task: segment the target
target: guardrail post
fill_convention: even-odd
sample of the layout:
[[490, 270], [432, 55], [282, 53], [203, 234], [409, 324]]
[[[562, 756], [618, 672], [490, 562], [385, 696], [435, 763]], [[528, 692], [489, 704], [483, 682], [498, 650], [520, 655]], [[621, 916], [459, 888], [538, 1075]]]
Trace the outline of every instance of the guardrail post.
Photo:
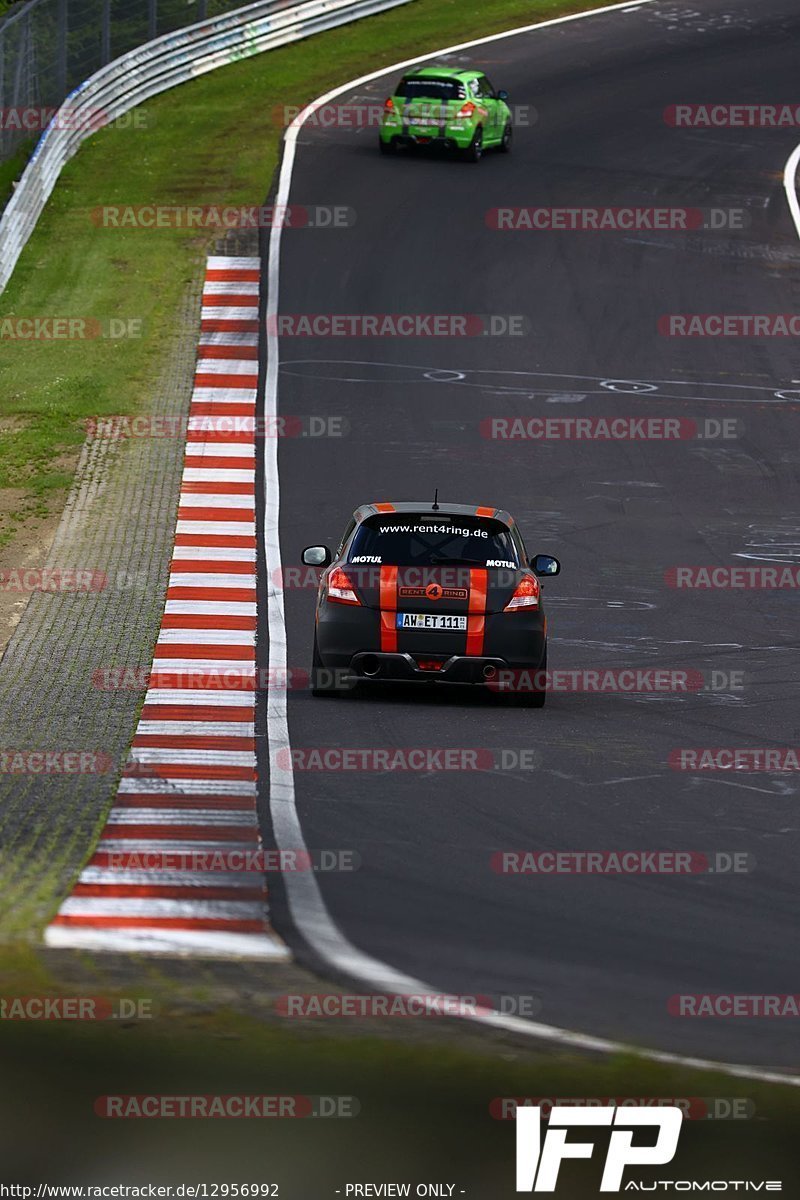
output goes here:
[[30, 28], [28, 18], [20, 29], [17, 46], [17, 59], [11, 99], [11, 105], [18, 108], [23, 102], [22, 96], [23, 82], [26, 77], [25, 69], [26, 63], [26, 55], [29, 50]]
[[154, 40], [157, 36], [158, 13], [157, 10], [157, 0], [148, 0], [148, 36], [149, 40]]
[[[5, 38], [5, 33], [0, 30], [0, 109], [6, 108], [5, 83], [5, 53], [6, 49]], [[0, 135], [0, 157], [6, 158], [6, 133], [4, 129]]]
[[58, 0], [58, 27], [57, 66], [58, 92], [61, 97], [66, 96], [68, 91], [67, 83], [68, 37], [68, 0]]
[[101, 42], [101, 65], [106, 66], [111, 60], [111, 0], [103, 0], [102, 17]]

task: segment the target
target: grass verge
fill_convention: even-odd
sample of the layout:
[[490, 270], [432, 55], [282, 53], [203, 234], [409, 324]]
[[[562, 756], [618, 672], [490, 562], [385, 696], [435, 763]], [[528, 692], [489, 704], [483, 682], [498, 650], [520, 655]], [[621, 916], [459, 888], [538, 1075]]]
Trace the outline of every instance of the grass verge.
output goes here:
[[[264, 200], [276, 166], [282, 129], [277, 113], [282, 105], [302, 105], [335, 84], [404, 57], [423, 54], [453, 42], [600, 5], [559, 0], [491, 0], [472, 11], [451, 0], [415, 0], [412, 4], [225, 67], [146, 103], [123, 128], [105, 128], [89, 140], [66, 169], [0, 303], [0, 547], [32, 537], [32, 521], [44, 520], [63, 505], [89, 417], [136, 414], [147, 404], [159, 382], [173, 342], [180, 298], [215, 237], [197, 231], [98, 228], [91, 215], [101, 205], [259, 204]], [[105, 335], [79, 340], [8, 340], [10, 317], [65, 317], [99, 321]], [[131, 320], [130, 335], [109, 336], [111, 320], [119, 332]]]
[[[795, 1146], [800, 1109], [800, 1090], [620, 1058], [590, 1058], [479, 1033], [465, 1023], [420, 1020], [291, 1022], [274, 1014], [274, 1001], [281, 992], [319, 990], [315, 979], [293, 966], [279, 979], [274, 968], [248, 967], [251, 994], [263, 989], [259, 1016], [224, 1006], [212, 989], [206, 995], [168, 964], [162, 976], [157, 962], [128, 963], [129, 988], [106, 987], [100, 963], [85, 955], [82, 986], [54, 986], [46, 958], [3, 950], [0, 1010], [18, 996], [71, 995], [147, 1001], [154, 1016], [88, 1021], [0, 1021], [3, 1087], [0, 1091], [0, 1136], [5, 1178], [16, 1181], [159, 1183], [217, 1182], [279, 1183], [281, 1197], [325, 1197], [354, 1179], [455, 1182], [454, 1195], [496, 1198], [513, 1194], [514, 1122], [499, 1118], [503, 1098], [603, 1098], [678, 1101], [697, 1118], [685, 1121], [675, 1162], [656, 1171], [656, 1178], [782, 1179], [785, 1193], [794, 1196], [800, 1177]], [[98, 1097], [237, 1096], [352, 1097], [337, 1109], [358, 1115], [288, 1120], [112, 1119]], [[597, 1195], [599, 1160], [565, 1164], [563, 1192], [575, 1200]], [[706, 1112], [726, 1112], [739, 1099], [742, 1119], [708, 1119]], [[654, 1178], [644, 1170], [632, 1169], [626, 1178]]]

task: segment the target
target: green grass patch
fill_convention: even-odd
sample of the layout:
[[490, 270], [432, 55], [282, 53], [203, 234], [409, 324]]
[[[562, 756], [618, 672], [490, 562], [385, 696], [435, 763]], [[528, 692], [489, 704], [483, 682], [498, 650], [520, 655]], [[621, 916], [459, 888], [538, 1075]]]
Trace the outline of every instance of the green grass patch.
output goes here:
[[0, 338], [0, 488], [24, 489], [24, 500], [0, 514], [0, 545], [11, 538], [20, 518], [45, 514], [63, 503], [88, 417], [146, 412], [173, 346], [181, 296], [198, 273], [214, 236], [196, 231], [98, 228], [90, 214], [100, 205], [260, 204], [267, 194], [277, 161], [282, 128], [274, 113], [281, 105], [301, 105], [333, 86], [379, 66], [463, 40], [598, 4], [550, 0], [491, 0], [472, 11], [454, 0], [415, 0], [412, 4], [228, 66], [158, 97], [137, 110], [139, 127], [107, 128], [92, 137], [66, 169], [0, 303], [0, 328], [7, 317], [59, 317], [142, 320], [144, 336], [22, 342]]

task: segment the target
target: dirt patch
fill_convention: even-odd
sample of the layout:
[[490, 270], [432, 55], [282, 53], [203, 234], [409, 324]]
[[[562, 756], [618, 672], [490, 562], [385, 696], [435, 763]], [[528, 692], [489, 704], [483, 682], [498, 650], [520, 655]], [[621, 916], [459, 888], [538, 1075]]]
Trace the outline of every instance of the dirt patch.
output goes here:
[[0, 658], [24, 612], [31, 594], [30, 590], [21, 590], [16, 578], [8, 578], [11, 572], [22, 575], [39, 570], [45, 565], [60, 518], [60, 507], [43, 517], [18, 518], [27, 494], [20, 489], [0, 489], [0, 527], [5, 519], [12, 519], [18, 526], [12, 541], [0, 549]]

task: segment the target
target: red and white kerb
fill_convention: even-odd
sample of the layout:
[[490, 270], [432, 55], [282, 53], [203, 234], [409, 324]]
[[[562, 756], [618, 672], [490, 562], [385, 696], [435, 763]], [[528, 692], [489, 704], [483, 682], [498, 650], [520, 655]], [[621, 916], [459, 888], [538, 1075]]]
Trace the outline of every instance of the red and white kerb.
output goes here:
[[[281, 959], [290, 957], [266, 920], [266, 883], [260, 871], [173, 869], [181, 855], [241, 851], [244, 865], [261, 846], [256, 810], [255, 699], [256, 581], [255, 477], [255, 429], [258, 364], [260, 259], [213, 257], [208, 260], [202, 303], [200, 344], [189, 421], [174, 548], [165, 607], [144, 705], [115, 801], [95, 852], [45, 934], [49, 946]], [[231, 690], [212, 685], [232, 669], [241, 677], [241, 686]], [[212, 418], [222, 418], [218, 431]]]

